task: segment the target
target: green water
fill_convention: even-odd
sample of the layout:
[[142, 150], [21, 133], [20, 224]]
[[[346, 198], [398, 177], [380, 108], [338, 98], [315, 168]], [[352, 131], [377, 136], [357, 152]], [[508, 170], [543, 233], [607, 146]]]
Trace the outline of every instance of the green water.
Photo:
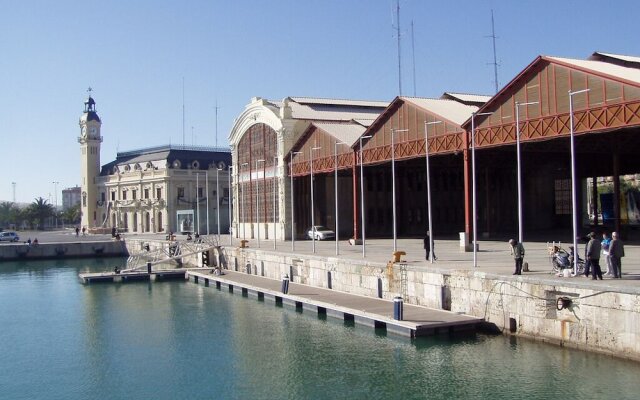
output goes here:
[[580, 399], [637, 399], [640, 392], [640, 364], [513, 338], [480, 335], [464, 339], [430, 338], [410, 341], [332, 319], [324, 319], [235, 294], [187, 282], [171, 282], [81, 285], [77, 279], [78, 272], [110, 270], [121, 260], [75, 260], [60, 262], [0, 263], [0, 399], [334, 399], [339, 398], [362, 399], [517, 399], [575, 398]]

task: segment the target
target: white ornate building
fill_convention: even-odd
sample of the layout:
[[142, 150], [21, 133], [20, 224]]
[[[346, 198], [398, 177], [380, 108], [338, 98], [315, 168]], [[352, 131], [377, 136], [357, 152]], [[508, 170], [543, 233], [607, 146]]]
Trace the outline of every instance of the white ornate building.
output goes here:
[[[291, 235], [290, 201], [290, 183], [288, 169], [290, 150], [309, 126], [315, 122], [322, 122], [368, 126], [387, 106], [389, 102], [295, 97], [288, 97], [279, 102], [255, 97], [250, 102], [236, 119], [229, 136], [234, 168], [233, 173], [233, 223], [235, 237], [250, 239], [256, 238], [271, 239], [289, 239]], [[297, 221], [296, 225], [308, 223], [305, 221]]]
[[131, 233], [156, 232], [197, 232], [204, 234], [227, 233], [229, 228], [229, 178], [231, 157], [228, 149], [197, 146], [166, 145], [118, 153], [115, 160], [100, 167], [101, 122], [95, 110], [95, 102], [90, 96], [85, 102], [85, 110], [80, 119], [81, 170], [82, 190], [81, 198], [82, 226], [94, 231], [110, 231], [112, 227]]

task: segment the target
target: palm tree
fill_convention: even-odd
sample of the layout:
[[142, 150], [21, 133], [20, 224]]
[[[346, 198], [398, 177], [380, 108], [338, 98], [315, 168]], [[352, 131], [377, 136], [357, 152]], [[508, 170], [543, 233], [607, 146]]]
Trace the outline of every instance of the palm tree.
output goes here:
[[41, 197], [34, 199], [34, 202], [29, 205], [25, 211], [26, 211], [27, 220], [33, 225], [36, 225], [37, 229], [42, 229], [42, 226], [45, 220], [55, 214], [55, 211], [53, 205], [49, 204], [48, 201]]

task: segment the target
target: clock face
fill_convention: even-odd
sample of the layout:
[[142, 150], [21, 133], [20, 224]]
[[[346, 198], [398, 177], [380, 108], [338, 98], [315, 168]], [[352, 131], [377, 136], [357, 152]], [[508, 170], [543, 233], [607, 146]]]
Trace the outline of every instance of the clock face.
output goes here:
[[81, 129], [81, 135], [82, 137], [86, 136], [87, 132], [87, 128], [86, 126], [82, 126]]
[[90, 127], [90, 132], [93, 136], [94, 135], [97, 133], [97, 129], [96, 127], [92, 127], [91, 129]]

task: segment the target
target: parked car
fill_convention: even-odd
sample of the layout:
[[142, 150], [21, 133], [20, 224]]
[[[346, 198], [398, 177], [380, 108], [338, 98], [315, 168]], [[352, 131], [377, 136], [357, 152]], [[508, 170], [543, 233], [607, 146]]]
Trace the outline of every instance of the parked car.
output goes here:
[[19, 241], [20, 239], [17, 233], [12, 231], [8, 231], [4, 232], [0, 232], [0, 241], [15, 242]]
[[335, 238], [335, 233], [331, 230], [326, 227], [322, 226], [314, 226], [309, 228], [307, 234], [308, 238], [311, 239], [320, 240], [331, 239]]

